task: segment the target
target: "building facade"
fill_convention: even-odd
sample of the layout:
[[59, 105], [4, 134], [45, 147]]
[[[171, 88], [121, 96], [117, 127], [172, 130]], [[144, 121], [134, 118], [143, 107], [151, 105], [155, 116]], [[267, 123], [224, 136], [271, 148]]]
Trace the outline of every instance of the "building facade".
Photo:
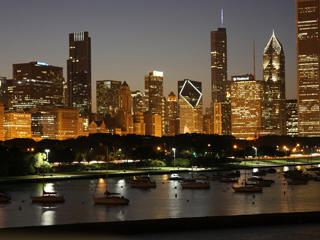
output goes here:
[[32, 114], [28, 113], [27, 113], [6, 112], [5, 114], [4, 112], [4, 128], [5, 140], [9, 140], [17, 138], [32, 138], [31, 125], [31, 115]]
[[6, 81], [8, 101], [8, 106], [9, 110], [14, 111], [22, 110], [27, 111], [31, 109], [44, 107], [45, 108], [62, 107], [64, 103], [63, 100], [63, 84], [64, 80], [63, 75], [63, 70], [61, 67], [51, 66], [42, 62], [28, 62], [30, 63], [13, 64], [13, 79], [9, 79]]
[[295, 99], [293, 100], [286, 100], [286, 131], [288, 136], [290, 136], [294, 137], [298, 136], [298, 111], [297, 100]]
[[147, 112], [145, 113], [144, 113], [145, 131], [145, 135], [153, 136], [157, 137], [161, 137], [162, 135], [162, 120], [161, 116], [157, 114], [152, 114], [151, 112]]
[[97, 113], [102, 116], [104, 116], [107, 114], [114, 115], [119, 111], [120, 107], [120, 93], [121, 81], [105, 80], [98, 80], [100, 81], [96, 81], [96, 97]]
[[178, 81], [178, 90], [179, 94], [178, 98], [179, 126], [179, 134], [192, 133], [203, 133], [203, 105], [202, 90], [202, 86], [201, 82], [186, 79], [182, 81]]
[[309, 137], [316, 136], [320, 136], [320, 78], [319, 74], [320, 62], [320, 13], [319, 8], [320, 3], [319, 0], [296, 0], [296, 29], [297, 59], [298, 110], [298, 127], [299, 135]]
[[237, 138], [244, 139], [249, 139], [257, 137], [260, 133], [262, 124], [262, 109], [263, 105], [264, 81], [256, 81], [252, 75], [245, 75], [241, 76], [232, 76], [231, 93], [231, 125], [232, 135]]
[[270, 134], [279, 135], [286, 135], [286, 112], [285, 108], [286, 104], [285, 83], [285, 57], [283, 47], [276, 37], [274, 31], [273, 31], [272, 35], [266, 46], [264, 50], [263, 59], [263, 79], [265, 82], [265, 86], [264, 95], [265, 99], [263, 109], [263, 113], [262, 128], [270, 132]]
[[214, 109], [213, 114], [214, 133], [221, 135], [229, 135], [231, 131], [231, 125], [230, 118], [231, 120], [230, 105], [230, 81], [227, 80], [227, 39], [226, 28], [219, 28], [215, 31], [211, 31], [211, 84], [212, 104]]
[[132, 113], [134, 114], [139, 112], [143, 113], [147, 111], [146, 102], [146, 98], [145, 94], [141, 91], [138, 90], [136, 91], [131, 92], [132, 104]]
[[166, 106], [165, 104], [166, 109], [165, 120], [165, 135], [168, 136], [173, 136], [177, 134], [178, 134], [178, 103], [176, 95], [172, 92], [170, 92], [166, 101]]
[[74, 108], [78, 110], [81, 116], [89, 116], [91, 113], [91, 48], [91, 39], [89, 36], [88, 32], [79, 32], [75, 33], [69, 33], [69, 58], [67, 61], [67, 98], [68, 106]]
[[163, 72], [157, 71], [151, 71], [153, 72], [149, 72], [149, 74], [145, 76], [145, 85], [146, 107], [146, 111], [147, 111], [153, 115], [157, 114], [157, 115], [161, 116], [161, 123], [162, 125], [161, 128], [164, 133], [164, 129], [162, 126], [164, 126], [164, 117], [165, 111], [164, 106], [163, 85]]

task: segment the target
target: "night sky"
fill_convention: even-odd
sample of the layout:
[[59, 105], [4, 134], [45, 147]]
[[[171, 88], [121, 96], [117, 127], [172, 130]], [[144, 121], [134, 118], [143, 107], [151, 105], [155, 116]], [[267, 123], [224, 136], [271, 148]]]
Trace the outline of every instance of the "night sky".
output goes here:
[[53, 1], [39, 0], [10, 0], [1, 3], [0, 14], [0, 27], [1, 31], [0, 50], [0, 75], [12, 78], [12, 64], [39, 60], [49, 64], [63, 67], [66, 78], [66, 61], [68, 57], [68, 33], [88, 30], [92, 40], [92, 68], [93, 92], [95, 92], [95, 80], [126, 80], [132, 90], [144, 90], [144, 75], [151, 70], [164, 71], [164, 87], [166, 96], [172, 90], [177, 93], [177, 81], [187, 78], [203, 82], [205, 106], [210, 103], [210, 31], [220, 27], [220, 8], [224, 9], [224, 24], [227, 29], [228, 45], [228, 78], [235, 74], [253, 73], [253, 39], [256, 43], [257, 79], [262, 79], [262, 54], [274, 28], [279, 41], [283, 44], [286, 58], [286, 80], [287, 98], [296, 98], [296, 54], [295, 31], [295, 0], [289, 0], [113, 0], [57, 0]]

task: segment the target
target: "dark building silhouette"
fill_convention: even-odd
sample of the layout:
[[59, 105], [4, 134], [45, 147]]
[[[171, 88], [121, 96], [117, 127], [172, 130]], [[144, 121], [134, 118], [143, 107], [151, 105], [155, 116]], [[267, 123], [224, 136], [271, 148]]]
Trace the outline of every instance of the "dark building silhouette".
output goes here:
[[63, 70], [61, 67], [51, 66], [42, 62], [28, 62], [30, 63], [13, 64], [13, 79], [7, 79], [8, 108], [11, 110], [22, 110], [26, 111], [35, 108], [52, 108], [64, 106], [63, 97], [63, 84], [64, 80], [63, 75]]
[[320, 136], [320, 78], [319, 74], [320, 60], [320, 15], [319, 10], [320, 0], [296, 0], [296, 33], [297, 55], [297, 74], [298, 96], [298, 130], [300, 136], [306, 136], [310, 137], [315, 136]]
[[77, 109], [82, 116], [89, 116], [91, 113], [91, 39], [89, 36], [88, 32], [80, 32], [76, 33], [69, 33], [69, 58], [67, 61], [67, 100], [69, 106]]
[[279, 135], [286, 135], [286, 106], [285, 83], [285, 59], [284, 50], [282, 44], [278, 40], [275, 35], [274, 30], [272, 35], [266, 46], [264, 50], [263, 57], [263, 80], [265, 81], [264, 98], [264, 102], [262, 114], [262, 128], [270, 134]]
[[227, 135], [231, 133], [231, 123], [230, 92], [230, 81], [227, 80], [227, 39], [226, 28], [218, 28], [218, 30], [211, 32], [211, 85], [213, 114], [214, 134]]

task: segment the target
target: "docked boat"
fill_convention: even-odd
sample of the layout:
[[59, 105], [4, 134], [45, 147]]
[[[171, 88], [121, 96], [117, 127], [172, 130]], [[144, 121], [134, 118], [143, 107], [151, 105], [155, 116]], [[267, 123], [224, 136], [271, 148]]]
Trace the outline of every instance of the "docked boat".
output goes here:
[[150, 177], [134, 177], [134, 178], [130, 183], [131, 187], [134, 188], [155, 188], [156, 186], [156, 182], [151, 180]]
[[182, 182], [181, 181], [181, 185], [182, 189], [209, 189], [210, 187], [209, 183], [208, 182], [198, 181], [194, 179], [187, 179]]
[[47, 192], [43, 190], [43, 192], [42, 196], [31, 196], [31, 199], [33, 203], [63, 203], [65, 200], [66, 199], [62, 196], [57, 196], [57, 193], [55, 192]]
[[263, 189], [262, 187], [259, 187], [255, 185], [246, 184], [244, 185], [233, 185], [232, 187], [234, 192], [237, 193], [260, 193], [264, 190]]
[[210, 178], [210, 177], [204, 174], [201, 174], [193, 176], [193, 179], [200, 180], [209, 180]]
[[[108, 186], [107, 182], [108, 176], [108, 158], [106, 161], [106, 190], [104, 194], [104, 196], [98, 197], [100, 196], [95, 196], [93, 197], [93, 201], [95, 204], [114, 205], [128, 205], [130, 200], [122, 196], [120, 196], [120, 193], [112, 193], [108, 191]], [[107, 155], [108, 157], [108, 152]]]
[[2, 192], [0, 192], [0, 203], [8, 203], [11, 199], [11, 197], [6, 194]]
[[169, 180], [183, 180], [186, 178], [179, 176], [181, 175], [175, 174], [171, 174], [169, 178]]
[[115, 205], [128, 205], [129, 203], [129, 199], [125, 198], [122, 196], [117, 196], [120, 194], [116, 193], [113, 193], [107, 192], [106, 191], [105, 196], [101, 197], [94, 197], [93, 200], [95, 204]]

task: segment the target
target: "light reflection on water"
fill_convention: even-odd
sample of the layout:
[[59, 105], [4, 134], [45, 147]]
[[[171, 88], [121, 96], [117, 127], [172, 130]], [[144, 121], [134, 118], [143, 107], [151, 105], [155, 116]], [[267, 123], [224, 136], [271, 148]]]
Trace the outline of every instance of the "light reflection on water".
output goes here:
[[[24, 183], [5, 185], [0, 187], [9, 193], [13, 199], [10, 204], [0, 204], [0, 227], [7, 227], [37, 225], [47, 225], [69, 223], [105, 221], [119, 221], [141, 219], [164, 218], [193, 217], [223, 215], [251, 214], [258, 213], [320, 210], [320, 190], [319, 192], [320, 182], [311, 181], [306, 185], [288, 186], [284, 178], [280, 173], [266, 175], [266, 179], [273, 179], [276, 183], [269, 188], [265, 188], [262, 194], [234, 194], [230, 183], [222, 183], [218, 181], [210, 181], [210, 190], [182, 190], [179, 181], [169, 181], [167, 175], [150, 176], [157, 184], [157, 188], [144, 190], [131, 188], [128, 179], [119, 178], [101, 179], [59, 181], [54, 183], [48, 183], [44, 186], [46, 191], [54, 191], [65, 197], [66, 203], [47, 206], [36, 204], [32, 204], [30, 198], [31, 194], [38, 194], [42, 189], [42, 183]], [[128, 206], [114, 206], [94, 205], [92, 199], [93, 195], [103, 195], [107, 187], [109, 192], [117, 192], [128, 198], [130, 202]], [[244, 172], [241, 174], [243, 180]], [[186, 177], [186, 174], [179, 174]]]

